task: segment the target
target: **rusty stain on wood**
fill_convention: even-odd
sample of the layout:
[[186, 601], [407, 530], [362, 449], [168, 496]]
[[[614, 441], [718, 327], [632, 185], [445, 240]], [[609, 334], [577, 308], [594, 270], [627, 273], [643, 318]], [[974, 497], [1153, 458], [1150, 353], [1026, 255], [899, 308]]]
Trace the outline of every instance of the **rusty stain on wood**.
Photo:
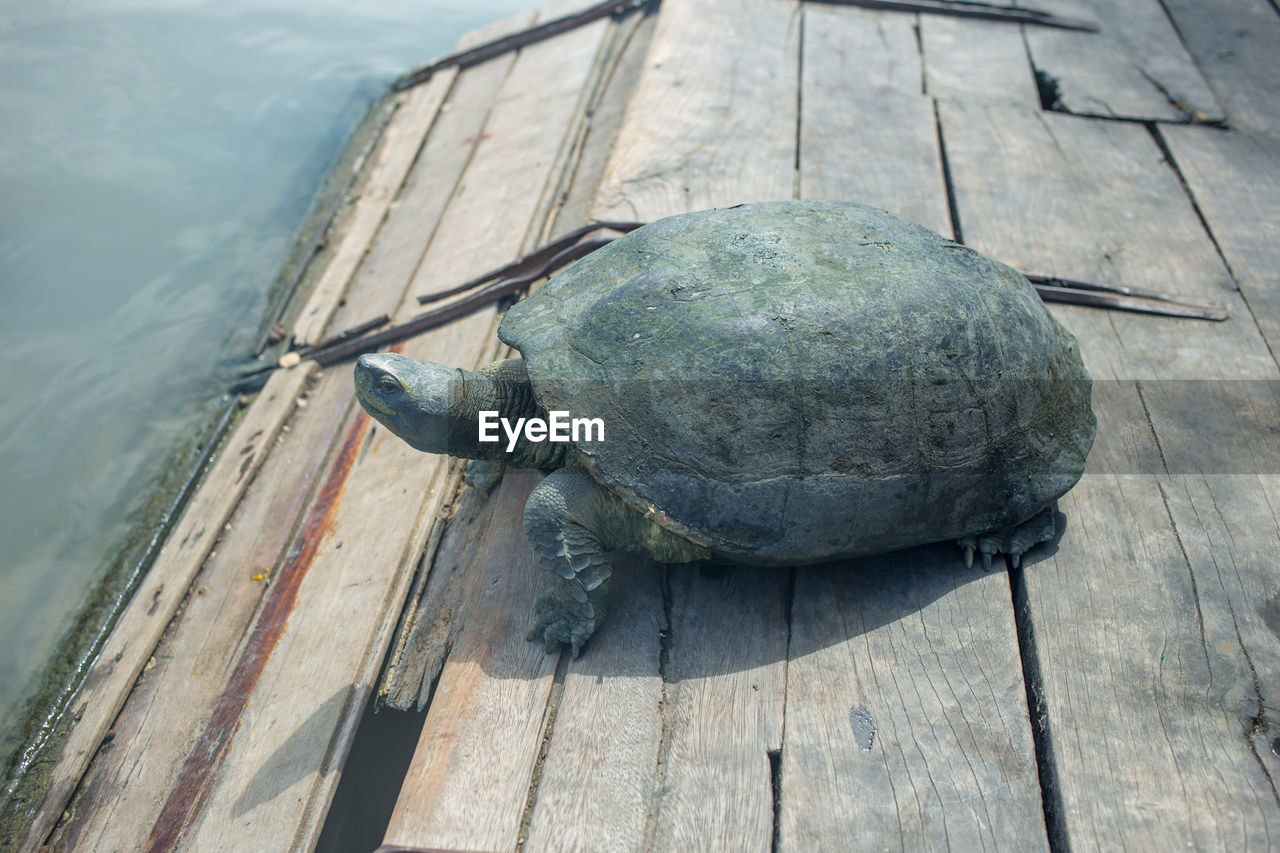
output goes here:
[[277, 642], [283, 633], [303, 579], [319, 551], [320, 546], [329, 530], [357, 454], [368, 430], [370, 418], [361, 410], [350, 426], [337, 457], [309, 514], [292, 557], [273, 583], [263, 610], [201, 737], [193, 748], [153, 828], [145, 849], [149, 851], [173, 850], [184, 830], [201, 808], [217, 781], [216, 771], [230, 744], [242, 712]]

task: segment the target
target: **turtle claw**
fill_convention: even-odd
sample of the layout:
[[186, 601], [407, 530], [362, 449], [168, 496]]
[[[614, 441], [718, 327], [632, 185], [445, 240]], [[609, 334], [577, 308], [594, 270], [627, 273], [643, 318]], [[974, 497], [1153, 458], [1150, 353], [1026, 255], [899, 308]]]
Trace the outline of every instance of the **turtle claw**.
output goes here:
[[570, 645], [573, 659], [579, 656], [581, 648], [597, 627], [597, 620], [590, 606], [583, 608], [580, 604], [567, 602], [553, 590], [539, 597], [534, 608], [534, 624], [525, 636], [528, 641], [542, 640], [546, 653], [553, 653], [561, 644]]
[[979, 536], [971, 535], [958, 539], [957, 544], [963, 549], [966, 568], [971, 568], [975, 551], [981, 553], [984, 571], [991, 571], [993, 556], [1007, 554], [1011, 568], [1018, 569], [1024, 554], [1039, 543], [1051, 540], [1055, 534], [1054, 509], [1051, 505], [1025, 521], [1008, 529], [990, 532]]

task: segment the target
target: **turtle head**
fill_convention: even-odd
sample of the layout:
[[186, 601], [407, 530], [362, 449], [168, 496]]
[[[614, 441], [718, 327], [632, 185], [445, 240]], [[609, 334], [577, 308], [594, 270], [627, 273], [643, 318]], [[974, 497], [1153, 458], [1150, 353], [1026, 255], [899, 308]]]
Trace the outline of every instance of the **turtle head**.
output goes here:
[[[433, 453], [450, 453], [460, 456], [458, 442], [467, 426], [467, 413], [463, 404], [464, 371], [427, 361], [414, 360], [395, 353], [376, 353], [361, 356], [355, 367], [354, 376], [357, 399], [368, 413], [396, 435], [418, 450]], [[473, 412], [469, 435], [475, 435]]]

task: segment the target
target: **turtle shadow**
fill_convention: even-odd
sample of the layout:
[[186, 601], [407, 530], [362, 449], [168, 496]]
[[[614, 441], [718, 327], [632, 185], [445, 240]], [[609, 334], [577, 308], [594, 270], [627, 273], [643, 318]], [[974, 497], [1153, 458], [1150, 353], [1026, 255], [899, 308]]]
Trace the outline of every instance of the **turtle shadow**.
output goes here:
[[[948, 597], [972, 619], [994, 616], [995, 609], [1010, 609], [1009, 586], [1002, 566], [987, 573], [980, 565], [965, 567], [960, 550], [949, 542], [856, 559], [794, 568], [769, 568], [723, 563], [664, 566], [626, 555], [617, 558], [607, 620], [575, 659], [568, 661], [566, 675], [600, 678], [659, 676], [667, 683], [752, 671], [844, 644], [851, 654], [866, 654], [859, 640], [917, 616]], [[907, 633], [907, 641], [922, 643], [915, 656], [928, 655], [926, 632]]]
[[349, 714], [354, 696], [354, 688], [344, 685], [315, 707], [309, 715], [299, 721], [287, 739], [283, 742], [263, 760], [231, 808], [231, 816], [238, 820], [259, 808], [269, 804], [314, 771], [314, 755], [318, 752], [327, 752], [333, 748], [334, 722]]
[[[477, 666], [492, 680], [535, 680], [555, 675], [561, 655], [566, 659], [562, 677], [626, 678], [659, 676], [665, 683], [753, 670], [843, 644], [851, 654], [866, 654], [856, 642], [941, 605], [955, 612], [954, 619], [972, 625], [988, 621], [994, 630], [1010, 629], [1008, 642], [1016, 645], [1010, 585], [1003, 560], [988, 573], [979, 562], [966, 568], [961, 550], [951, 541], [843, 561], [792, 568], [759, 567], [721, 562], [665, 566], [635, 555], [612, 552], [613, 571], [606, 618], [575, 659], [561, 646], [544, 651], [542, 641], [526, 641], [534, 603], [548, 583], [530, 555], [520, 520], [522, 508], [537, 475], [507, 474], [492, 498], [484, 542], [475, 555], [467, 558], [470, 593], [454, 615], [459, 630], [447, 656], [450, 662]], [[915, 658], [927, 656], [929, 642], [958, 642], [953, 628], [943, 625], [902, 634]], [[1057, 537], [1028, 553], [1024, 568], [1049, 557], [1056, 549], [1067, 524], [1059, 512]]]

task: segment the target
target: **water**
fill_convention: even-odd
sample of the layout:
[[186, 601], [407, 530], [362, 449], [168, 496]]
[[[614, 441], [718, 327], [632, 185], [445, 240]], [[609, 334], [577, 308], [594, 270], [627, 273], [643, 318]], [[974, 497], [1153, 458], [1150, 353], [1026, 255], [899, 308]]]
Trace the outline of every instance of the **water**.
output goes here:
[[359, 4], [321, 0], [217, 0], [103, 0], [36, 3], [0, 0], [0, 546], [0, 733], [13, 723], [42, 669], [103, 571], [119, 551], [172, 449], [208, 423], [233, 363], [252, 348], [269, 286], [282, 266], [320, 183], [369, 104], [397, 74], [450, 49], [461, 33], [530, 6], [530, 0], [374, 0]]

